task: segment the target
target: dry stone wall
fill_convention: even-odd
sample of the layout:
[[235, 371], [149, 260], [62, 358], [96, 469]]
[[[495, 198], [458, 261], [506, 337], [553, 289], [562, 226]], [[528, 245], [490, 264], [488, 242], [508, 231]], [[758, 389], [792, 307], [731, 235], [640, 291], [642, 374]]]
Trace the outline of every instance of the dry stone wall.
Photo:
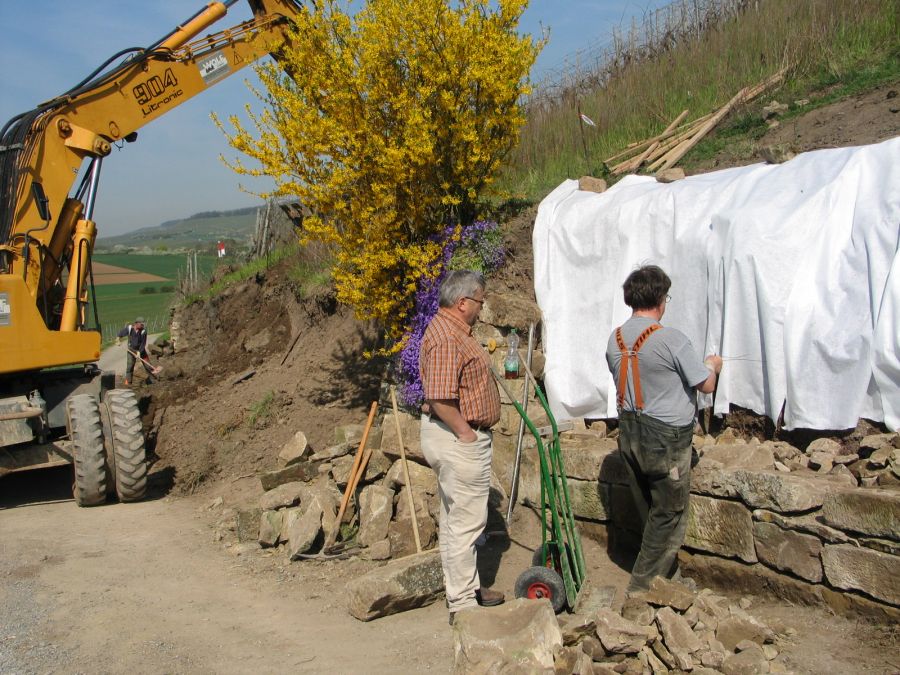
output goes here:
[[[829, 438], [814, 442], [804, 452], [784, 442], [746, 442], [727, 432], [718, 439], [697, 436], [694, 440], [695, 460], [683, 561], [698, 574], [716, 567], [720, 581], [738, 574], [760, 578], [759, 586], [773, 590], [790, 586], [795, 599], [824, 601], [842, 611], [873, 610], [898, 618], [900, 601], [900, 433], [866, 436], [852, 455], [841, 455], [841, 446]], [[630, 494], [627, 471], [613, 438], [607, 437], [605, 424], [561, 434], [561, 444], [575, 518], [604, 525], [608, 535], [636, 543], [641, 525]], [[520, 502], [539, 504], [539, 478], [533, 440], [526, 444], [519, 490]], [[512, 476], [506, 462], [515, 450], [499, 451], [495, 471], [502, 477]], [[514, 438], [499, 438], [498, 445], [514, 443]]]

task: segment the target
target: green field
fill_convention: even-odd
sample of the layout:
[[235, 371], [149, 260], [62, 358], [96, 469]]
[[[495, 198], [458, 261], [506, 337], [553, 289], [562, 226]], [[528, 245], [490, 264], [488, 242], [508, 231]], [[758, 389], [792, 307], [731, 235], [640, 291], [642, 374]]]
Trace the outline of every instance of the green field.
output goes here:
[[[122, 267], [162, 277], [173, 282], [177, 280], [179, 273], [184, 276], [187, 263], [187, 256], [166, 254], [154, 255], [114, 254], [101, 254], [97, 253], [92, 256], [95, 262]], [[218, 264], [218, 259], [214, 256], [198, 255], [197, 260], [201, 276], [208, 276]]]
[[[138, 316], [145, 317], [148, 329], [152, 334], [168, 331], [169, 309], [179, 296], [176, 292], [179, 274], [184, 277], [186, 266], [186, 256], [176, 255], [95, 254], [92, 259], [96, 262], [113, 265], [163, 277], [167, 281], [127, 283], [102, 285], [95, 286], [98, 311], [104, 344], [113, 340], [118, 330], [130, 323]], [[218, 264], [218, 259], [213, 256], [198, 256], [198, 264], [202, 278], [208, 277]]]

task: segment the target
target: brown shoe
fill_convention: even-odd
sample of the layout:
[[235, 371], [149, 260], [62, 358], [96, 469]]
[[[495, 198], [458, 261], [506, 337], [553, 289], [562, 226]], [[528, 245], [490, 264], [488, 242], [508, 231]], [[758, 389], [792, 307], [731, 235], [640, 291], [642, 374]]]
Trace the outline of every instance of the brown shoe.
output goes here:
[[487, 588], [476, 590], [475, 594], [478, 605], [485, 607], [489, 607], [501, 605], [505, 602], [505, 595], [501, 592], [495, 591]]

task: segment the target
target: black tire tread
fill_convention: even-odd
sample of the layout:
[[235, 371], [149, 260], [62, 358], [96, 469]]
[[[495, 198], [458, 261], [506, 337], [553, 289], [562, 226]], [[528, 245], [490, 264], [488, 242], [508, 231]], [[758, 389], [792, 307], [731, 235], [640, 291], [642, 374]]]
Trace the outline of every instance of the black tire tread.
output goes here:
[[145, 442], [137, 400], [133, 391], [124, 389], [115, 389], [107, 392], [105, 399], [112, 431], [112, 444], [115, 455], [115, 475], [116, 491], [121, 502], [133, 502], [145, 498], [147, 483], [147, 468]]
[[521, 573], [515, 583], [514, 592], [516, 598], [528, 598], [528, 590], [534, 583], [539, 582], [547, 586], [550, 590], [551, 594], [549, 598], [555, 613], [559, 613], [565, 608], [567, 600], [565, 585], [563, 579], [555, 570], [540, 566], [533, 566]]
[[107, 480], [105, 452], [99, 405], [96, 397], [90, 394], [78, 394], [67, 398], [66, 403], [70, 439], [73, 445], [73, 465], [75, 478], [73, 488], [74, 501], [80, 506], [96, 506], [106, 502]]

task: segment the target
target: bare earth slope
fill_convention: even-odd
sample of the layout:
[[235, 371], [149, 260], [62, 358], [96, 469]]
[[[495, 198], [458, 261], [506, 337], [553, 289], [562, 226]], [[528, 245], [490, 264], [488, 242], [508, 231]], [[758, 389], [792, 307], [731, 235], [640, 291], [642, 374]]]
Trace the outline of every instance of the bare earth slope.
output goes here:
[[[215, 540], [213, 527], [222, 510], [207, 508], [214, 498], [222, 497], [225, 508], [254, 500], [261, 491], [255, 472], [272, 467], [279, 449], [297, 430], [305, 432], [314, 450], [330, 445], [336, 425], [364, 423], [370, 402], [378, 397], [384, 363], [365, 359], [362, 352], [375, 346], [376, 332], [337, 306], [326, 290], [300, 299], [284, 269], [277, 268], [232, 288], [213, 302], [195, 304], [179, 315], [179, 352], [162, 358], [163, 380], [153, 386], [137, 383], [151, 450], [151, 498], [144, 503], [79, 509], [66, 497], [69, 479], [64, 470], [3, 479], [0, 500], [0, 672], [221, 673], [264, 672], [448, 672], [452, 664], [452, 642], [442, 604], [363, 625], [349, 617], [344, 608], [343, 583], [373, 564], [362, 561], [287, 563], [281, 555], [258, 551], [235, 556]], [[897, 635], [825, 615], [819, 610], [775, 605], [760, 606], [760, 617], [782, 617], [800, 632], [788, 662], [796, 672], [891, 672]], [[811, 112], [770, 131], [760, 144], [789, 144], [794, 151], [876, 142], [900, 134], [894, 85]], [[492, 284], [533, 297], [531, 231], [535, 210], [532, 206], [504, 224], [511, 261]], [[523, 508], [506, 544], [494, 551], [500, 563], [495, 585], [509, 594], [540, 533]], [[625, 565], [609, 560], [603, 547], [590, 543], [586, 556], [596, 578], [621, 586], [627, 576]], [[706, 170], [759, 160], [723, 156], [711, 161]]]

